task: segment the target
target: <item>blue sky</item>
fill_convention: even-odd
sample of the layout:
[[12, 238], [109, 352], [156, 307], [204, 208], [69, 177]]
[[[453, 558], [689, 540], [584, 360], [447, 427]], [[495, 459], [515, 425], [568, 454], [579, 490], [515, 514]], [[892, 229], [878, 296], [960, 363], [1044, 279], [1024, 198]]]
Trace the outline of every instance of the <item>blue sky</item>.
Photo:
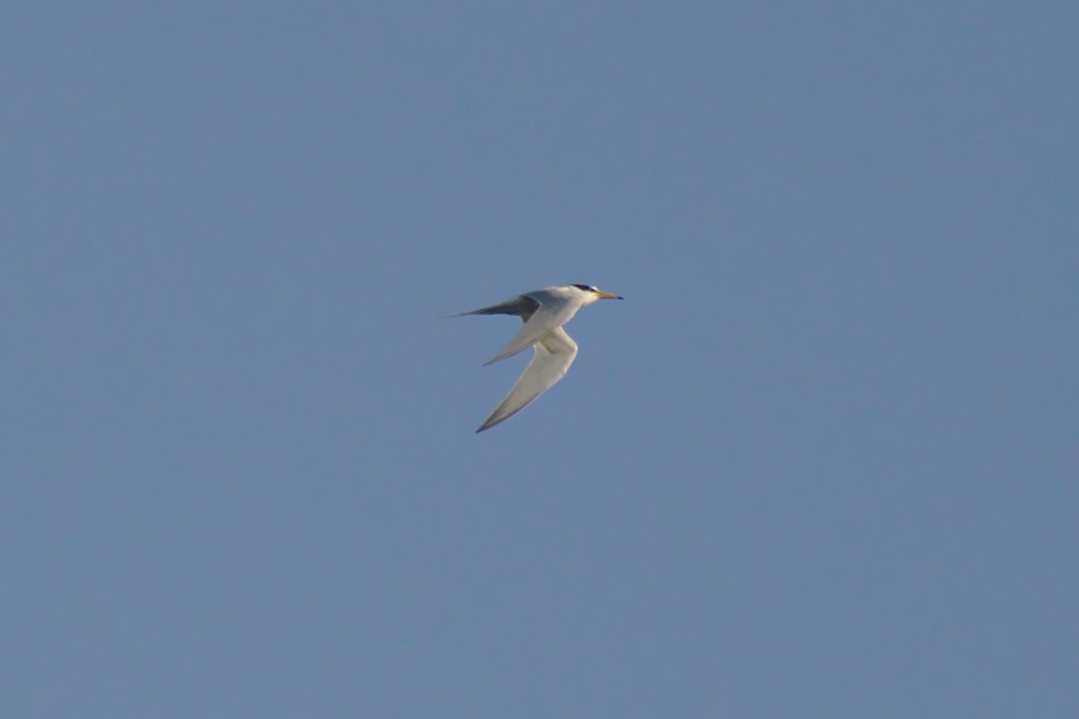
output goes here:
[[[1073, 3], [483, 3], [333, 3], [41, 4], [8, 11], [0, 34], [1, 298], [5, 313], [0, 602], [5, 627], [0, 706], [5, 717], [751, 717], [1070, 716], [1078, 710], [1079, 582], [1074, 567], [1079, 466], [1079, 178]], [[517, 417], [479, 437], [472, 432], [513, 382], [525, 359], [480, 367], [517, 329], [514, 318], [447, 319], [445, 315], [565, 281], [594, 283], [628, 298], [585, 309], [568, 328], [582, 349], [567, 379]]]

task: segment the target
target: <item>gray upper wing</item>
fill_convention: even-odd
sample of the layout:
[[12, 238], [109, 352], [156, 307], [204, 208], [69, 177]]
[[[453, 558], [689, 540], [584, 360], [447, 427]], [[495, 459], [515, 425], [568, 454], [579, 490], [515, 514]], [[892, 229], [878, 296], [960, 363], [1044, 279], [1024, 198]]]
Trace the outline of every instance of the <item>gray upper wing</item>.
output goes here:
[[527, 295], [521, 295], [517, 297], [497, 304], [461, 313], [454, 316], [477, 315], [495, 315], [500, 314], [520, 316], [525, 323], [541, 305], [537, 300]]

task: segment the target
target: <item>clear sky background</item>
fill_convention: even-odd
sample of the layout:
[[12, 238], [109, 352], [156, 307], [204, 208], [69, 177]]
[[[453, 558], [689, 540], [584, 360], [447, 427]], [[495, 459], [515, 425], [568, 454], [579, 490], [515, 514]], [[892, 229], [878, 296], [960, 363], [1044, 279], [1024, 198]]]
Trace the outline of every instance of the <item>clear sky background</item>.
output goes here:
[[[1079, 715], [1079, 489], [1079, 115], [1075, 2], [393, 2], [354, 3], [25, 3], [5, 10], [0, 45], [0, 301], [3, 305], [0, 714], [6, 717], [886, 717], [1062, 717]], [[472, 432], [511, 385], [527, 358], [480, 367], [518, 328], [515, 318], [444, 317], [547, 284], [591, 282], [628, 298], [585, 309], [568, 328], [582, 349], [567, 379], [520, 415], [481, 436]]]

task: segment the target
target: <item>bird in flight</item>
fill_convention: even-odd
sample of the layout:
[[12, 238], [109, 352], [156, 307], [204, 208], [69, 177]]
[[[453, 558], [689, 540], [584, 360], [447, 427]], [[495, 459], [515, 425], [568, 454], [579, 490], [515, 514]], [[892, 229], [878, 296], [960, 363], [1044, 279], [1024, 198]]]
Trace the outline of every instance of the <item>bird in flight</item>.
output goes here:
[[624, 299], [617, 294], [606, 292], [585, 284], [570, 284], [527, 292], [501, 303], [461, 313], [454, 316], [503, 314], [519, 316], [525, 325], [502, 351], [484, 364], [484, 367], [517, 354], [531, 346], [535, 355], [509, 393], [475, 432], [483, 432], [513, 416], [561, 380], [575, 359], [578, 349], [577, 345], [562, 327], [583, 307], [602, 299]]

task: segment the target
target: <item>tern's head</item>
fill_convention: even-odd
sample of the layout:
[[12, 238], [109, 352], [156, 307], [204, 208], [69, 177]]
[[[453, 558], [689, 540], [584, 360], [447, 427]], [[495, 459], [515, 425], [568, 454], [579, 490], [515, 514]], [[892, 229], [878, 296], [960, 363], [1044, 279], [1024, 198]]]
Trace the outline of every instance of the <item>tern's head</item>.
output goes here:
[[615, 299], [622, 300], [623, 297], [614, 293], [603, 291], [594, 286], [585, 284], [574, 284], [570, 286], [581, 292], [585, 300], [586, 304], [590, 304], [601, 299]]

